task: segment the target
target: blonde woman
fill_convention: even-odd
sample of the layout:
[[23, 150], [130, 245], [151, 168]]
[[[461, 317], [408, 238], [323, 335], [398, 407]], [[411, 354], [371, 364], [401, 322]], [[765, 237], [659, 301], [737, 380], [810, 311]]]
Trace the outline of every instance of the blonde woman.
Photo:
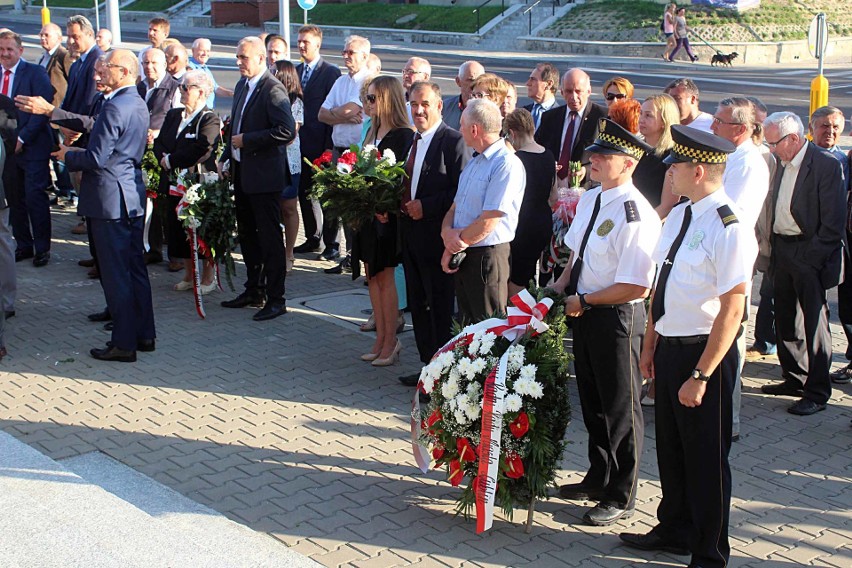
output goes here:
[[655, 208], [661, 219], [665, 218], [679, 199], [671, 192], [671, 180], [667, 175], [668, 167], [662, 161], [674, 144], [671, 135], [671, 126], [680, 123], [680, 114], [676, 103], [672, 97], [666, 94], [657, 94], [646, 98], [642, 104], [639, 119], [639, 131], [646, 143], [654, 148], [654, 152], [646, 153], [638, 165], [633, 177], [634, 183], [637, 187]]
[[669, 3], [666, 7], [663, 15], [662, 30], [666, 40], [666, 48], [661, 57], [666, 61], [670, 61], [670, 55], [676, 44], [676, 39], [674, 35], [675, 27], [675, 15], [676, 5], [673, 3]]

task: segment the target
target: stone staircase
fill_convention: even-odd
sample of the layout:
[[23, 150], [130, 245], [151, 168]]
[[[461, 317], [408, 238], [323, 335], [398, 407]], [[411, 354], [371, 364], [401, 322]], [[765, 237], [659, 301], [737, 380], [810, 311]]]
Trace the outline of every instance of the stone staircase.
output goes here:
[[96, 452], [56, 462], [4, 432], [0, 432], [0, 552], [0, 565], [21, 568], [102, 568], [119, 566], [126, 568], [178, 567], [183, 568], [319, 568], [319, 564], [292, 551], [278, 541], [238, 524], [100, 453]]
[[[530, 15], [532, 23], [531, 27], [533, 31], [553, 15], [553, 7], [552, 0], [543, 0], [528, 13], [524, 14], [526, 9], [535, 4], [535, 0], [527, 0], [526, 3], [519, 3], [511, 6], [519, 8], [513, 13], [483, 35], [478, 44], [482, 48], [498, 50], [515, 50], [523, 47], [516, 44], [515, 38], [530, 35]], [[560, 14], [560, 8], [557, 2], [556, 13]]]
[[189, 0], [177, 4], [168, 10], [168, 17], [172, 25], [190, 25], [188, 18], [202, 15], [203, 11], [209, 11], [211, 0]]

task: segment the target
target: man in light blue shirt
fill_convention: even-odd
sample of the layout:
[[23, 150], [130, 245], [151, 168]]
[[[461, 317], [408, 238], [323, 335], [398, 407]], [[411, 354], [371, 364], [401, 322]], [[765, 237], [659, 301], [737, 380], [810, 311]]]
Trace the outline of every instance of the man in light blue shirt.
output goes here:
[[229, 97], [233, 97], [233, 91], [219, 85], [212, 73], [207, 64], [212, 47], [211, 41], [206, 38], [197, 38], [192, 45], [192, 56], [188, 62], [188, 66], [192, 69], [198, 69], [204, 71], [209, 77], [213, 84], [213, 90], [207, 100], [206, 106], [211, 110], [215, 110], [215, 97], [218, 95]]
[[[508, 302], [509, 257], [510, 243], [514, 238], [526, 182], [526, 176], [523, 164], [507, 147], [500, 135], [502, 120], [499, 108], [487, 99], [470, 100], [462, 115], [461, 130], [465, 143], [476, 152], [462, 172], [455, 200], [443, 221], [442, 236], [445, 248], [441, 266], [447, 273], [455, 273], [455, 290], [460, 311], [466, 323], [477, 322], [498, 312], [504, 312]], [[451, 268], [451, 261], [463, 252], [465, 258], [457, 268]]]

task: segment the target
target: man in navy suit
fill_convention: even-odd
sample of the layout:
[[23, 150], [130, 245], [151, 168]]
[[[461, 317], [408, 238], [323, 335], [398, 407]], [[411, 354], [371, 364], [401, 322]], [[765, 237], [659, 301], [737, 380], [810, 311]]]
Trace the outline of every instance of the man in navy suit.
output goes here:
[[[444, 123], [441, 116], [443, 105], [439, 86], [431, 82], [416, 82], [410, 89], [409, 100], [413, 122], [417, 131], [412, 148], [405, 162], [407, 176], [402, 198], [400, 227], [408, 304], [411, 312], [417, 346], [421, 362], [428, 363], [437, 350], [451, 338], [455, 296], [454, 277], [441, 269], [441, 259], [444, 249], [441, 233], [442, 220], [452, 205], [457, 191], [460, 174], [467, 160], [466, 148], [461, 134]], [[419, 374], [399, 378], [407, 386], [417, 385]]]
[[285, 254], [282, 231], [279, 199], [281, 190], [290, 183], [286, 146], [295, 138], [295, 123], [291, 112], [288, 93], [267, 69], [265, 47], [259, 38], [250, 36], [239, 41], [237, 48], [237, 63], [242, 77], [235, 88], [231, 127], [221, 159], [223, 171], [227, 170], [234, 183], [235, 203], [240, 245], [247, 269], [247, 279], [244, 292], [234, 299], [220, 303], [223, 307], [234, 308], [263, 304], [263, 308], [252, 316], [255, 321], [270, 320], [286, 313], [284, 293], [285, 283]]
[[[47, 265], [50, 257], [51, 224], [49, 198], [46, 190], [51, 184], [49, 165], [52, 136], [46, 117], [18, 112], [14, 155], [8, 157], [5, 168], [12, 168], [14, 180], [11, 190], [11, 220], [17, 247], [15, 254], [16, 262], [33, 257], [33, 264], [38, 267]], [[0, 63], [2, 70], [0, 81], [0, 94], [12, 98], [16, 95], [37, 95], [50, 100], [55, 92], [44, 67], [21, 60], [23, 49], [21, 36], [10, 30], [5, 30], [0, 33]]]
[[[322, 42], [322, 29], [313, 25], [306, 25], [299, 28], [297, 45], [303, 62], [297, 68], [303, 90], [304, 122], [300, 129], [300, 148], [302, 157], [312, 161], [318, 158], [324, 151], [333, 149], [332, 135], [332, 127], [318, 120], [318, 114], [321, 106], [336, 81], [341, 75], [340, 69], [322, 59], [320, 55], [320, 49]], [[318, 200], [306, 197], [312, 186], [313, 169], [303, 168], [300, 180], [299, 199], [306, 241], [294, 248], [294, 252], [319, 252], [323, 223], [323, 213]]]
[[141, 160], [145, 150], [148, 125], [148, 109], [135, 88], [138, 66], [136, 56], [128, 50], [116, 49], [107, 54], [101, 81], [111, 89], [96, 120], [85, 149], [70, 149], [63, 145], [55, 155], [65, 162], [70, 171], [82, 171], [81, 190], [77, 214], [87, 216], [97, 249], [101, 278], [109, 310], [113, 319], [112, 341], [104, 349], [93, 349], [89, 352], [95, 359], [126, 362], [135, 362], [137, 350], [153, 352], [155, 345], [155, 330], [150, 284], [142, 256], [145, 203], [145, 190], [141, 173]]
[[78, 57], [69, 70], [68, 87], [64, 98], [60, 109], [79, 114], [87, 114], [97, 94], [94, 73], [95, 62], [103, 55], [95, 40], [95, 33], [91, 23], [86, 17], [79, 15], [68, 18], [66, 29], [67, 37], [67, 44], [70, 51]]

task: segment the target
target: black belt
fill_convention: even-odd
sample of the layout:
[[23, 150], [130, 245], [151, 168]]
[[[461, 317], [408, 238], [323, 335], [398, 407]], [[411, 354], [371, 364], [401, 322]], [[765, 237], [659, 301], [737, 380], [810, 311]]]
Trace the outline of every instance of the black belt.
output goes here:
[[678, 336], [669, 337], [658, 335], [660, 342], [672, 345], [692, 345], [704, 343], [708, 340], [708, 335]]
[[806, 241], [810, 239], [804, 235], [786, 235], [775, 233], [773, 233], [774, 236], [784, 242], [801, 242]]

